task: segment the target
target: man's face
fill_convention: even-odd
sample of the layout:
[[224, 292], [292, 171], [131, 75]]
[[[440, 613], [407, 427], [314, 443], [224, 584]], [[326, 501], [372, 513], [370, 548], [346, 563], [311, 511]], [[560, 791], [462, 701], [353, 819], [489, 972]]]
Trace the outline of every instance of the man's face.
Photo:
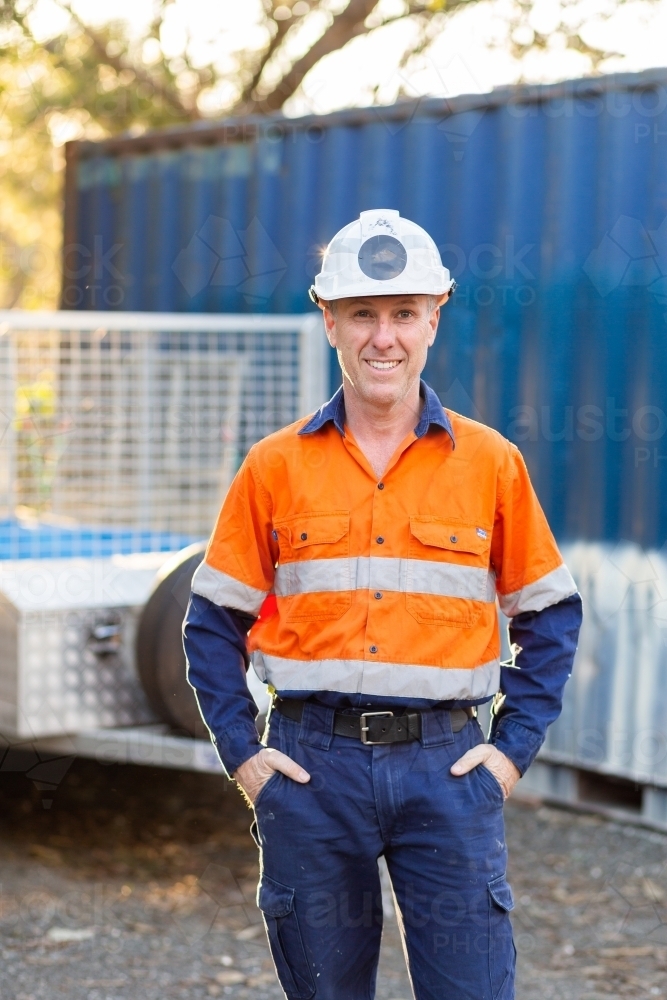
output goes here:
[[330, 344], [336, 348], [344, 378], [362, 401], [373, 406], [390, 409], [406, 397], [419, 378], [426, 362], [428, 348], [434, 343], [439, 317], [439, 303], [428, 295], [403, 295], [341, 299], [335, 305], [335, 313], [324, 303], [325, 328]]

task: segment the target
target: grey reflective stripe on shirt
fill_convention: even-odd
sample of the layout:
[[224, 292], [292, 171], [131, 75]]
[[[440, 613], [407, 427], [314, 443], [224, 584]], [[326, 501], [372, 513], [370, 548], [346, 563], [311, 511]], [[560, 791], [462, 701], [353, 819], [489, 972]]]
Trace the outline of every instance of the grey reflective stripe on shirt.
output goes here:
[[269, 592], [256, 589], [210, 566], [207, 562], [202, 562], [194, 573], [191, 588], [192, 592], [208, 599], [218, 606], [233, 608], [254, 616], [258, 614], [264, 600]]
[[346, 659], [297, 660], [282, 658], [258, 651], [253, 654], [253, 666], [260, 679], [271, 685], [278, 691], [332, 691], [346, 693], [357, 693], [380, 696], [439, 700], [478, 699], [494, 695], [499, 688], [500, 666], [497, 658], [473, 668], [454, 668]]
[[431, 561], [372, 556], [313, 560], [280, 564], [275, 573], [275, 595], [282, 597], [308, 593], [322, 593], [364, 589], [429, 594], [445, 597], [452, 597], [491, 603], [495, 600], [495, 576], [485, 568]]
[[498, 598], [501, 610], [508, 617], [512, 617], [518, 614], [529, 611], [540, 611], [561, 601], [571, 596], [577, 592], [577, 586], [566, 566], [562, 563], [559, 567], [518, 591], [504, 595], [499, 594]]

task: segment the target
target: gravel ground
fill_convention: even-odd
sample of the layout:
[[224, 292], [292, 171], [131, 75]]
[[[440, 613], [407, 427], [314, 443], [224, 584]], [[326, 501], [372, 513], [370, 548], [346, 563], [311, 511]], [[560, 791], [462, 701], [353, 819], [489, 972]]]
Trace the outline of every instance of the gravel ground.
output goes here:
[[[197, 1000], [215, 996], [275, 1000], [283, 996], [275, 978], [254, 900], [257, 872], [256, 850], [248, 832], [250, 814], [237, 792], [223, 780], [212, 776], [133, 767], [105, 766], [79, 760], [70, 769], [46, 809], [43, 796], [22, 773], [0, 773], [0, 997], [4, 1000]], [[565, 811], [511, 802], [506, 809], [511, 860], [510, 875], [517, 903], [514, 920], [519, 959], [518, 997], [522, 1000], [594, 1000], [598, 998], [667, 996], [667, 838], [660, 834]], [[377, 1000], [410, 1000], [411, 996], [395, 920], [386, 919]]]

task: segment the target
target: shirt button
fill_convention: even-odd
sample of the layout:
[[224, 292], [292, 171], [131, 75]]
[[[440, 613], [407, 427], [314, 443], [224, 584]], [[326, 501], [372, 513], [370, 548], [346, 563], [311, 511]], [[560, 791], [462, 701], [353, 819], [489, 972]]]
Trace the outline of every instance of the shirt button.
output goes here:
[[382, 544], [384, 543], [384, 539], [382, 536], [378, 536], [376, 539], [377, 544]]
[[451, 536], [450, 537], [450, 542], [455, 543], [459, 540], [458, 539], [457, 536], [453, 535]]
[[378, 487], [377, 487], [379, 490], [383, 490], [384, 488], [384, 483], [380, 482], [382, 483], [378, 483]]
[[369, 651], [372, 653], [377, 653], [378, 649], [378, 647], [374, 645], [372, 645], [369, 647]]
[[382, 599], [383, 595], [381, 592], [375, 592], [374, 594], [374, 598], [378, 600]]
[[302, 541], [308, 540], [307, 539], [307, 533], [303, 532], [300, 537]]
[[272, 531], [272, 536], [274, 540], [278, 540], [278, 532], [275, 530]]

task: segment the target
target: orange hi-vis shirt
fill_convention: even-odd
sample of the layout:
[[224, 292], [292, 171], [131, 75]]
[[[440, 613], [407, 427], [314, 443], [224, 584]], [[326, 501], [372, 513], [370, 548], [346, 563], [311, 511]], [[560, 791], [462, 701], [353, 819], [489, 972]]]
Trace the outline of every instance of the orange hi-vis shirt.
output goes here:
[[192, 590], [214, 603], [258, 618], [248, 636], [257, 675], [279, 692], [339, 692], [388, 698], [442, 701], [484, 700], [498, 691], [500, 678], [500, 638], [496, 599], [506, 616], [543, 609], [577, 593], [575, 584], [560, 555], [517, 448], [492, 429], [441, 407], [434, 392], [422, 384], [424, 404], [431, 414], [399, 445], [380, 482], [348, 429], [335, 416], [344, 413], [342, 392], [313, 417], [301, 419], [252, 447], [226, 496], [205, 556], [193, 579]]

